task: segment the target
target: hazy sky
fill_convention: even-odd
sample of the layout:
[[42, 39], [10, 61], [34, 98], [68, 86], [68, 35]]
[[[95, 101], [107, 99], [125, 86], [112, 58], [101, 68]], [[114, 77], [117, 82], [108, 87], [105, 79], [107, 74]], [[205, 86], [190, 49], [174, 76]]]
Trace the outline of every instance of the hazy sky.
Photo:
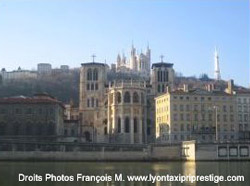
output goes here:
[[4, 67], [8, 70], [16, 69], [20, 66], [25, 69], [36, 69], [36, 64], [42, 62], [51, 63], [53, 67], [58, 67], [62, 64], [66, 64], [72, 67], [79, 67], [81, 63], [91, 60], [90, 56], [95, 53], [99, 62], [113, 63], [116, 59], [118, 52], [124, 52], [128, 56], [132, 40], [139, 51], [145, 50], [148, 42], [152, 51], [152, 62], [158, 62], [161, 54], [165, 56], [165, 61], [173, 63], [175, 70], [186, 76], [194, 75], [198, 76], [204, 72], [213, 77], [213, 56], [215, 44], [217, 46], [220, 58], [220, 66], [223, 79], [233, 78], [237, 84], [248, 86], [250, 77], [249, 33], [250, 11], [249, 0], [174, 0], [170, 1], [156, 0], [60, 0], [0, 0], [0, 68]]

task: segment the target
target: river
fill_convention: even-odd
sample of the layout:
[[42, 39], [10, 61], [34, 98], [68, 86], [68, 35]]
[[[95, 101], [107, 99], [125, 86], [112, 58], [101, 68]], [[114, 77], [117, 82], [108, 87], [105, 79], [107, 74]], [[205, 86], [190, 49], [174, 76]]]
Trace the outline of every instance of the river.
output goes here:
[[[89, 163], [83, 162], [0, 162], [0, 186], [27, 186], [31, 185], [38, 186], [75, 186], [73, 185], [82, 186], [92, 186], [96, 185], [103, 186], [146, 186], [150, 185], [161, 186], [176, 186], [183, 185], [194, 186], [198, 185], [205, 186], [215, 185], [226, 186], [250, 186], [250, 162], [229, 162], [225, 161], [223, 162], [155, 162], [151, 163], [143, 162], [122, 162], [117, 163], [109, 162], [105, 163], [101, 162], [94, 162], [96, 163], [88, 162]], [[239, 175], [244, 176], [245, 181], [239, 182], [220, 182], [217, 184], [213, 182], [208, 182], [194, 181], [192, 184], [191, 181], [185, 181], [182, 185], [180, 181], [155, 181], [153, 184], [152, 181], [128, 181], [127, 175], [131, 175], [158, 176], [156, 179], [161, 179], [159, 176], [164, 176], [169, 175], [174, 176], [178, 176], [179, 174], [183, 175], [200, 176], [198, 175], [204, 176], [213, 174], [226, 176], [231, 175]], [[74, 181], [45, 181], [46, 174], [53, 174], [58, 179], [69, 179], [73, 177]], [[99, 176], [99, 178], [105, 179], [108, 177], [113, 179], [110, 181], [101, 181], [97, 184], [97, 180], [93, 181], [86, 181], [89, 175], [95, 175], [95, 179]], [[20, 179], [24, 179], [25, 176], [31, 175], [28, 179], [38, 179], [39, 175], [44, 181], [38, 181], [22, 182], [18, 181], [19, 177], [21, 173]], [[80, 179], [76, 182], [77, 174], [85, 175], [85, 181], [81, 180], [84, 177], [79, 176]], [[121, 174], [124, 181], [115, 181], [115, 176], [119, 177]], [[49, 179], [56, 179], [53, 176]]]

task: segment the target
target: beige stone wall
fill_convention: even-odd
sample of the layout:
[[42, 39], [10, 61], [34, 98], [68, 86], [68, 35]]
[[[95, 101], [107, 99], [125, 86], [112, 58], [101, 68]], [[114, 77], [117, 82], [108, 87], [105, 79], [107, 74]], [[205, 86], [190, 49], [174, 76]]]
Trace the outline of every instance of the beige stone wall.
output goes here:
[[[176, 91], [178, 92], [170, 92], [156, 98], [156, 134], [158, 139], [162, 142], [176, 142], [193, 139], [202, 142], [210, 142], [216, 140], [216, 129], [219, 142], [220, 141], [226, 141], [235, 140], [238, 138], [237, 134], [239, 129], [238, 129], [236, 113], [236, 99], [234, 95], [223, 93], [215, 93], [203, 91], [194, 93], [195, 92]], [[216, 125], [216, 113], [217, 115], [217, 128]]]
[[115, 83], [109, 87], [108, 96], [108, 131], [110, 138], [111, 142], [122, 143], [130, 143], [132, 144], [137, 143], [141, 143], [145, 142], [146, 130], [146, 90], [144, 82], [121, 82], [119, 83]]

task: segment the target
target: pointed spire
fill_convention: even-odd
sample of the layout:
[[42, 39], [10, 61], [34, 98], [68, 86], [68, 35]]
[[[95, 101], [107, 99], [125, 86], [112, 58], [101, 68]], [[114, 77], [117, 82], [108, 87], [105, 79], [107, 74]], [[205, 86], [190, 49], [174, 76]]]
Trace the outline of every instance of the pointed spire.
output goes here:
[[219, 65], [219, 57], [217, 49], [217, 47], [215, 47], [214, 56], [214, 78], [217, 80], [221, 80], [221, 77]]

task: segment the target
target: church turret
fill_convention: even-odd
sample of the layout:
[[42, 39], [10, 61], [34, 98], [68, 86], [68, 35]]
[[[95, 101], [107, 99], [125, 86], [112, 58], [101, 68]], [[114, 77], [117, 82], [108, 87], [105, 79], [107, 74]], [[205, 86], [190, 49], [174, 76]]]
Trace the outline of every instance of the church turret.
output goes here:
[[120, 54], [118, 54], [117, 59], [117, 67], [120, 67], [121, 63], [121, 58]]

